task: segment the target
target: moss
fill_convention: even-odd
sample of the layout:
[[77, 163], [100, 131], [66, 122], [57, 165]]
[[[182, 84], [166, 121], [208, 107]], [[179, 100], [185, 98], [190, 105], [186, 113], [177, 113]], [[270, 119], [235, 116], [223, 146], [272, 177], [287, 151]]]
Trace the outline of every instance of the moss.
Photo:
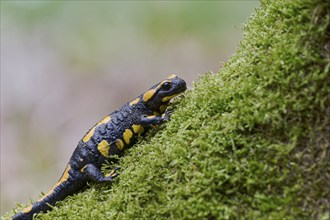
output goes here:
[[[122, 174], [111, 186], [103, 184], [91, 184], [90, 188], [61, 202], [50, 213], [38, 215], [38, 219], [104, 219], [130, 219], [136, 217], [143, 219], [237, 219], [243, 217], [249, 219], [291, 219], [304, 218], [329, 219], [330, 147], [330, 74], [330, 2], [325, 0], [300, 0], [292, 1], [282, 0], [280, 1], [263, 1], [245, 27], [245, 35], [237, 52], [217, 74], [204, 74], [194, 86], [194, 89], [175, 102], [175, 109], [171, 121], [153, 131], [120, 159]], [[108, 171], [112, 165], [105, 165], [104, 170]]]

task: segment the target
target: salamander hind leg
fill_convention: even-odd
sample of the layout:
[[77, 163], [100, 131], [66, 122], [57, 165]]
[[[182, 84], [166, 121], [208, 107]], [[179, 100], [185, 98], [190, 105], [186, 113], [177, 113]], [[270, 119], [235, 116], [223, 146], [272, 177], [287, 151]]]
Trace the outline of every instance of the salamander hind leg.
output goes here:
[[97, 167], [93, 164], [86, 164], [81, 170], [82, 173], [89, 179], [96, 182], [112, 182], [114, 178], [118, 176], [119, 174], [115, 171], [119, 170], [119, 167], [117, 167], [113, 170], [107, 175], [103, 175], [99, 168]]

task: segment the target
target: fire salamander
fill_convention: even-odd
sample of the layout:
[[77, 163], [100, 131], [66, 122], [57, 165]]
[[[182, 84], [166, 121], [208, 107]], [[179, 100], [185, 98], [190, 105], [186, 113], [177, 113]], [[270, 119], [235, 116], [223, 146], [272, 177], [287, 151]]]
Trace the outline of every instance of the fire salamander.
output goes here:
[[87, 181], [104, 182], [111, 182], [118, 174], [115, 168], [109, 175], [103, 175], [100, 170], [101, 165], [112, 155], [122, 155], [124, 150], [132, 146], [138, 135], [142, 134], [151, 126], [158, 125], [169, 119], [170, 111], [166, 109], [171, 99], [186, 90], [186, 82], [174, 75], [170, 77], [155, 85], [132, 101], [126, 104], [101, 120], [89, 130], [85, 136], [80, 140], [69, 161], [59, 181], [52, 187], [50, 191], [37, 201], [19, 213], [13, 216], [13, 220], [25, 220], [32, 219], [35, 213], [44, 212], [50, 209], [57, 201], [62, 200], [67, 196], [73, 194], [86, 185]]

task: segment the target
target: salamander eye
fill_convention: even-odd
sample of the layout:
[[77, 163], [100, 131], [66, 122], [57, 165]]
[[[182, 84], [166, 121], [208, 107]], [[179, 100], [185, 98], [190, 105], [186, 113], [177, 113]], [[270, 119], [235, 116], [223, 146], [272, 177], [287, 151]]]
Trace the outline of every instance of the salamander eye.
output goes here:
[[171, 87], [171, 82], [164, 82], [161, 87], [162, 90], [166, 91], [170, 89]]

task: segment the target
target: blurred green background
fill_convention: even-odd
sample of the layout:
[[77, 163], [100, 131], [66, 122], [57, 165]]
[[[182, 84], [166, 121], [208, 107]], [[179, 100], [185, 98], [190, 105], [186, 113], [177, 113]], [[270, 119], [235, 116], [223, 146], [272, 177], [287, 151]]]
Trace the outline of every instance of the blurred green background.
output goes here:
[[37, 199], [41, 191], [47, 192], [60, 176], [78, 141], [95, 122], [121, 105], [131, 100], [157, 82], [174, 73], [185, 79], [190, 87], [198, 75], [210, 71], [216, 72], [236, 49], [242, 36], [243, 24], [258, 5], [259, 1], [161, 1], [157, 2], [141, 1], [137, 2], [129, 1], [121, 2], [115, 1], [1, 1], [1, 214], [13, 208], [16, 202], [28, 202], [30, 198]]

